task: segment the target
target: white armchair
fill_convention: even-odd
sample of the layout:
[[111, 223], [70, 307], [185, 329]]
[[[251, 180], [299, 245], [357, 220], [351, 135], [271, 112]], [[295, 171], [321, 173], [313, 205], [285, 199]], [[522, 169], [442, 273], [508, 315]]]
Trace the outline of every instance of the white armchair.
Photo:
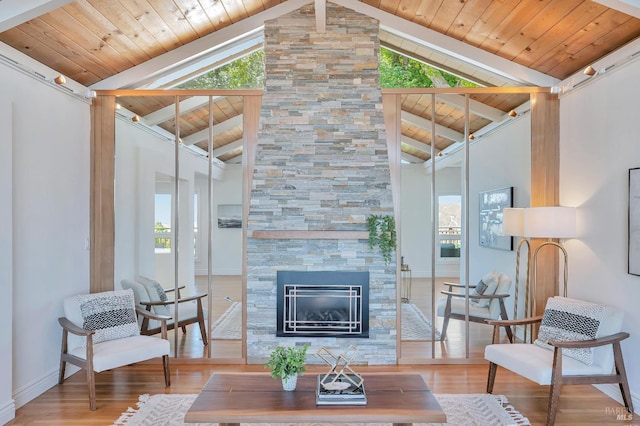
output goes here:
[[59, 385], [64, 383], [66, 362], [84, 369], [89, 390], [90, 410], [96, 410], [95, 378], [93, 374], [158, 357], [162, 357], [165, 385], [170, 387], [170, 376], [169, 363], [170, 345], [167, 339], [166, 322], [169, 317], [156, 315], [138, 308], [138, 314], [160, 321], [162, 338], [140, 335], [132, 290], [124, 290], [74, 296], [64, 299], [64, 316], [58, 320], [63, 329], [59, 378]]
[[489, 321], [496, 329], [505, 325], [523, 325], [541, 322], [538, 337], [534, 343], [514, 343], [496, 344], [494, 330], [494, 343], [485, 347], [485, 358], [490, 362], [487, 386], [487, 392], [492, 394], [498, 365], [508, 369], [541, 385], [550, 385], [550, 393], [548, 405], [547, 424], [554, 425], [561, 387], [565, 384], [591, 384], [618, 383], [624, 404], [629, 412], [633, 412], [632, 401], [623, 360], [620, 342], [630, 336], [625, 332], [621, 332], [623, 313], [611, 307], [556, 296], [548, 299], [543, 315], [527, 319], [506, 321]]
[[[469, 321], [486, 324], [486, 320], [508, 319], [504, 301], [510, 294], [510, 289], [512, 282], [511, 278], [504, 273], [498, 274], [491, 272], [483, 277], [477, 285], [470, 285]], [[464, 284], [445, 282], [444, 284], [449, 289], [441, 292], [442, 296], [438, 299], [437, 308], [437, 315], [443, 317], [443, 323], [441, 333], [441, 340], [445, 341], [448, 325], [450, 319], [465, 320], [465, 301]], [[503, 326], [510, 341], [513, 339], [511, 327]]]
[[[136, 280], [129, 280], [125, 279], [121, 281], [122, 288], [133, 290], [136, 303], [141, 308], [159, 315], [164, 315], [172, 317], [167, 322], [167, 328], [170, 330], [175, 327], [173, 316], [173, 309], [174, 300], [168, 297], [167, 293], [171, 293], [175, 289], [165, 289], [156, 281], [152, 279], [144, 277], [140, 277]], [[205, 318], [206, 318], [202, 300], [207, 297], [207, 293], [190, 296], [182, 296], [179, 290], [185, 287], [179, 287], [177, 296], [179, 305], [178, 312], [179, 319], [178, 326], [186, 333], [186, 325], [198, 323], [204, 346], [208, 344]], [[159, 322], [146, 318], [142, 318], [141, 327], [141, 333], [147, 335], [157, 334], [160, 330], [160, 326]]]

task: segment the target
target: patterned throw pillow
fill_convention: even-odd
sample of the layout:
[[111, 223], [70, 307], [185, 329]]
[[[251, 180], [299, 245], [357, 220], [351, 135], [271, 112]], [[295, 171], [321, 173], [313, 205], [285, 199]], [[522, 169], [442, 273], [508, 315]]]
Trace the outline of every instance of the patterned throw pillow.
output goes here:
[[[155, 280], [146, 277], [140, 276], [139, 281], [143, 284], [146, 289], [149, 296], [150, 301], [155, 302], [161, 301], [162, 302], [166, 302], [169, 300], [167, 295], [164, 289], [160, 283]], [[158, 314], [172, 316], [169, 307], [165, 306], [153, 306], [152, 311]]]
[[[605, 305], [585, 302], [556, 296], [548, 299], [539, 331], [535, 344], [546, 349], [553, 350], [553, 346], [549, 345], [548, 341], [582, 341], [596, 338], [598, 330], [605, 311]], [[588, 365], [593, 364], [593, 348], [580, 348], [578, 349], [563, 349], [562, 354], [580, 361]]]
[[113, 291], [83, 295], [76, 296], [76, 300], [80, 309], [83, 320], [83, 328], [87, 330], [95, 330], [92, 342], [97, 343], [139, 335], [139, 331], [135, 307], [133, 292], [130, 290]]
[[483, 299], [473, 298], [472, 295], [489, 295], [494, 294], [498, 286], [497, 275], [493, 272], [488, 274], [483, 277], [475, 288], [470, 294], [470, 299], [469, 301], [470, 305], [480, 308], [485, 308], [489, 306], [491, 299]]

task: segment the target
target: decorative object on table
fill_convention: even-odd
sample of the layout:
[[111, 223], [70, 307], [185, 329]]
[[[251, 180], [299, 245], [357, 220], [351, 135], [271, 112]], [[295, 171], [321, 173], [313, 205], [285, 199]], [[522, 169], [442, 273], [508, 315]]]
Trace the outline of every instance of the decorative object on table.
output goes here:
[[633, 168], [629, 170], [629, 189], [628, 212], [628, 274], [640, 275], [640, 168]]
[[302, 375], [306, 370], [305, 363], [308, 346], [310, 345], [306, 344], [301, 347], [278, 346], [271, 353], [270, 358], [264, 366], [271, 369], [270, 376], [275, 379], [281, 378], [284, 391], [294, 391], [297, 383], [297, 376]]
[[389, 264], [392, 258], [392, 254], [396, 249], [396, 235], [395, 220], [393, 216], [389, 215], [371, 215], [367, 217], [367, 227], [369, 234], [369, 245], [371, 249], [378, 247], [386, 263]]
[[321, 347], [317, 353], [330, 367], [329, 371], [325, 374], [318, 375], [318, 379], [316, 393], [316, 405], [367, 405], [367, 400], [363, 380], [361, 376], [351, 369], [350, 364], [358, 351], [354, 345], [350, 345], [344, 352], [337, 356], [325, 347]]
[[503, 220], [503, 210], [508, 207], [512, 207], [513, 191], [513, 187], [507, 187], [483, 192], [479, 193], [479, 244], [485, 247], [506, 250], [512, 250], [512, 237], [504, 235], [502, 228]]

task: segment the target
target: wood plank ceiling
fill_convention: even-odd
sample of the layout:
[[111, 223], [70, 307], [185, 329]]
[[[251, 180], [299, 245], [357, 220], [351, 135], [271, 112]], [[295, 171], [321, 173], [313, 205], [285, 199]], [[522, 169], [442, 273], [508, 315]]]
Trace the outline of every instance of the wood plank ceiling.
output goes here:
[[[0, 41], [89, 88], [111, 78], [219, 31], [244, 25], [250, 18], [283, 4], [284, 0], [77, 0], [1, 32]], [[408, 24], [444, 35], [455, 46], [460, 43], [559, 81], [567, 78], [611, 52], [640, 37], [640, 20], [591, 0], [499, 0], [340, 0], [362, 7], [374, 8], [384, 16], [406, 20]], [[473, 65], [453, 55], [447, 56], [383, 25], [380, 44], [486, 85], [504, 86], [521, 84], [481, 66]], [[431, 108], [431, 96], [410, 95], [403, 98], [403, 152], [414, 162], [429, 160]], [[471, 132], [479, 130], [527, 101], [527, 95], [474, 95], [472, 99]], [[441, 128], [434, 142], [438, 151], [444, 149], [464, 133], [464, 112], [450, 99], [438, 98], [435, 120]], [[195, 109], [180, 118], [185, 139], [192, 135], [191, 144], [206, 150], [206, 143], [196, 137], [208, 121], [208, 111]], [[125, 109], [144, 118], [173, 103], [173, 98], [150, 99], [130, 97], [119, 101]], [[241, 152], [237, 141], [243, 137], [240, 124], [227, 127], [215, 137], [215, 149], [230, 145], [218, 158], [224, 161], [230, 161]], [[238, 97], [216, 98], [214, 117], [216, 123], [234, 119], [241, 124], [242, 99]], [[175, 120], [152, 123], [171, 133]]]

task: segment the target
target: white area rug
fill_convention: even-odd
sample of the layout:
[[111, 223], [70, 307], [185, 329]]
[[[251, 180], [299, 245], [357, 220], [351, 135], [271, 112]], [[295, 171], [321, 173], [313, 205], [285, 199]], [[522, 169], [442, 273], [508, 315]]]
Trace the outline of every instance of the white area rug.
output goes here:
[[219, 339], [226, 340], [241, 339], [242, 333], [242, 311], [240, 302], [232, 302], [231, 306], [215, 321], [212, 327], [211, 339]]
[[[402, 303], [401, 332], [401, 340], [419, 340], [432, 341], [432, 329], [430, 321], [416, 305], [409, 303]], [[435, 336], [435, 340], [440, 340], [441, 336], [440, 332], [436, 329]]]
[[[401, 336], [401, 340], [431, 340], [431, 323], [416, 305], [408, 303], [402, 303]], [[242, 327], [241, 316], [242, 314], [240, 302], [233, 302], [231, 306], [217, 319], [213, 325], [211, 336], [212, 339], [220, 339], [225, 340], [236, 339], [240, 339], [242, 334], [241, 325]], [[436, 340], [440, 340], [440, 332], [436, 330]]]
[[[510, 405], [505, 397], [501, 395], [479, 394], [447, 394], [443, 395], [435, 395], [447, 417], [446, 425], [465, 426], [485, 426], [530, 425], [530, 422]], [[142, 426], [172, 426], [193, 425], [195, 424], [185, 424], [183, 420], [186, 412], [190, 407], [197, 395], [193, 394], [160, 394], [156, 395], [141, 395], [136, 409], [130, 407], [113, 425]], [[429, 424], [417, 423], [414, 425], [425, 426]], [[367, 425], [390, 425], [385, 423]], [[328, 425], [315, 423], [314, 426]], [[198, 426], [208, 426], [203, 423]], [[270, 424], [275, 426], [284, 424]], [[361, 426], [366, 424], [357, 424]], [[268, 424], [260, 424], [264, 426]]]

